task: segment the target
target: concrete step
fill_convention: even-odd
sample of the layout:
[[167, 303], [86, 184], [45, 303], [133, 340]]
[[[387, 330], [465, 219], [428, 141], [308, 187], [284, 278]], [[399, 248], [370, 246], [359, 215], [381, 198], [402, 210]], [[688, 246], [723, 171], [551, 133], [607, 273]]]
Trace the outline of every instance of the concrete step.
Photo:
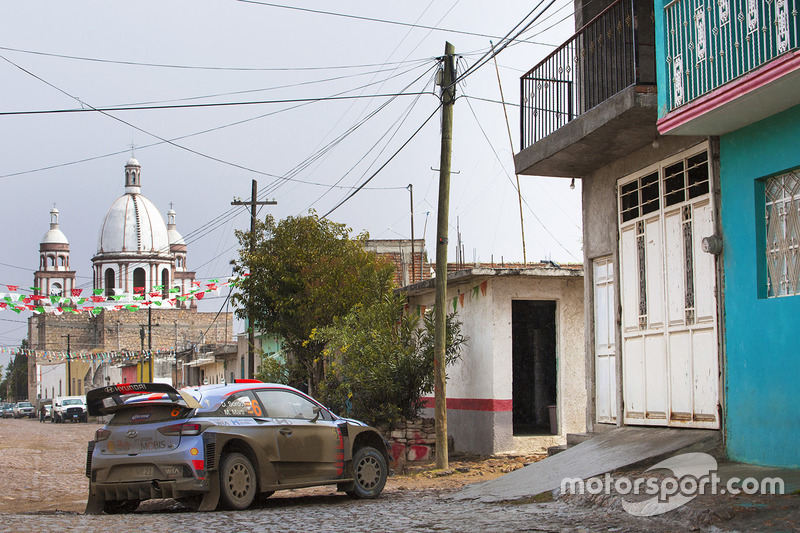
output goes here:
[[577, 445], [597, 436], [597, 433], [568, 433], [566, 437], [567, 441], [567, 446], [569, 447]]
[[556, 446], [552, 446], [547, 448], [547, 450], [548, 456], [552, 456], [564, 451], [566, 451], [568, 447], [567, 445], [560, 445]]

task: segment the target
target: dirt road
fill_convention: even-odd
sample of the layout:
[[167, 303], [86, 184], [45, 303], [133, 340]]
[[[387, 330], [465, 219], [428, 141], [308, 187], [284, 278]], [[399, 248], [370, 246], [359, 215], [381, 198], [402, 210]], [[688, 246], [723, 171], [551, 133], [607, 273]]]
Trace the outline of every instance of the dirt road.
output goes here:
[[[93, 422], [56, 424], [39, 422], [35, 419], [0, 419], [0, 478], [3, 484], [0, 494], [0, 513], [48, 512], [59, 511], [84, 512], [89, 482], [85, 476], [85, 466], [87, 442], [93, 439], [94, 433], [101, 425]], [[516, 457], [488, 458], [455, 456], [446, 472], [436, 471], [431, 463], [406, 465], [405, 473], [399, 472], [387, 482], [386, 491], [429, 490], [455, 489], [466, 484], [491, 479], [521, 467], [527, 462], [536, 461], [540, 457]], [[308, 494], [329, 494], [334, 490], [330, 487], [278, 492], [272, 498], [289, 497]]]

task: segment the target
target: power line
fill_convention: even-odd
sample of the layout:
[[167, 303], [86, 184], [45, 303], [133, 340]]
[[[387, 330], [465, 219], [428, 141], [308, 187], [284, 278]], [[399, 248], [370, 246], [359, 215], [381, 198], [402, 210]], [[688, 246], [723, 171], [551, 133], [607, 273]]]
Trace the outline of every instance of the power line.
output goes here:
[[[203, 108], [239, 106], [294, 103], [315, 102], [377, 98], [388, 98], [400, 96], [413, 96], [425, 94], [435, 94], [431, 92], [415, 93], [391, 93], [364, 95], [334, 96], [305, 98], [248, 101], [238, 102], [199, 103], [195, 104], [152, 105], [138, 106], [121, 106], [99, 107], [91, 106], [71, 95], [58, 89], [60, 91], [88, 106], [88, 108], [77, 108], [45, 110], [8, 111], [0, 112], [0, 116], [32, 115], [49, 114], [80, 113], [95, 112], [104, 113], [120, 111], [132, 111]], [[117, 117], [111, 117], [119, 120]], [[35, 76], [42, 81], [44, 80]]]
[[[495, 39], [499, 39], [500, 37], [482, 33], [431, 26], [390, 20], [328, 11], [272, 3], [253, 0], [235, 0], [240, 2], [277, 8], [339, 17], [344, 18], [374, 22], [407, 27], [465, 35], [475, 36]], [[547, 45], [547, 43], [532, 43], [537, 44]]]
[[166, 64], [153, 63], [106, 59], [77, 56], [7, 47], [0, 46], [0, 50], [36, 55], [91, 62], [163, 68], [221, 71], [241, 71], [274, 72], [310, 71], [329, 70], [335, 70], [365, 68], [394, 64], [399, 65], [408, 63], [429, 61], [430, 58], [411, 60], [405, 62], [365, 64], [357, 65], [339, 65], [316, 67], [230, 67]]
[[[317, 102], [304, 102], [293, 106], [263, 114], [195, 132], [181, 136], [171, 138], [170, 141], [177, 141], [217, 131], [242, 124], [296, 109], [305, 106], [310, 105]], [[23, 171], [0, 175], [0, 179], [17, 176], [79, 164], [126, 153], [130, 150], [126, 148], [122, 150], [101, 155], [81, 159], [65, 163], [56, 164]], [[416, 69], [415, 67], [393, 75], [385, 80], [381, 80], [377, 82], [372, 82], [350, 89], [336, 93], [333, 96], [341, 95], [353, 91], [365, 88], [408, 73]], [[168, 143], [168, 141], [159, 141], [138, 147], [140, 149], [144, 149]], [[316, 184], [312, 182], [300, 182], [303, 183], [325, 186], [324, 184]]]
[[368, 178], [350, 194], [331, 209], [324, 215], [320, 218], [326, 218], [333, 212], [344, 204], [362, 189], [368, 183], [382, 171], [410, 142], [435, 115], [441, 107], [441, 103], [408, 139], [398, 148], [386, 162], [382, 165]]

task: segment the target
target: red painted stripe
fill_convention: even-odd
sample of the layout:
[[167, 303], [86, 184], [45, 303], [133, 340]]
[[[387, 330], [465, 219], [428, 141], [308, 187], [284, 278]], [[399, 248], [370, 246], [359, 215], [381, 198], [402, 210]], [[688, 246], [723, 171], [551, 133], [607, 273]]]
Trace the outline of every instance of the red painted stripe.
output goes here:
[[[484, 411], [499, 412], [512, 411], [513, 407], [513, 400], [484, 399], [476, 398], [447, 398], [446, 404], [447, 409], [456, 410]], [[435, 399], [432, 397], [423, 397], [424, 406], [428, 408], [435, 408]]]
[[675, 128], [738, 98], [764, 86], [800, 68], [800, 52], [793, 52], [771, 61], [739, 79], [729, 82], [717, 89], [687, 104], [668, 114], [657, 122], [659, 133], [666, 134]]

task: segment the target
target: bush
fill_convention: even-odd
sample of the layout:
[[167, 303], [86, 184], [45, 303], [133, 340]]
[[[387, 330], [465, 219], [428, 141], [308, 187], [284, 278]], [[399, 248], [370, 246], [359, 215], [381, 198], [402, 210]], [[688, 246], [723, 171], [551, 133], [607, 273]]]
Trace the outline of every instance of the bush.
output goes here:
[[[341, 415], [362, 420], [372, 425], [384, 425], [393, 426], [396, 422], [416, 418], [423, 406], [421, 396], [432, 392], [434, 383], [434, 320], [431, 312], [422, 316], [403, 313], [405, 298], [387, 294], [372, 304], [355, 306], [346, 316], [336, 320], [332, 326], [316, 330], [313, 335], [315, 339], [326, 343], [324, 354], [327, 359], [326, 377], [320, 388], [319, 399]], [[459, 358], [461, 347], [467, 340], [461, 333], [461, 325], [452, 314], [447, 317], [446, 363], [450, 364]]]

